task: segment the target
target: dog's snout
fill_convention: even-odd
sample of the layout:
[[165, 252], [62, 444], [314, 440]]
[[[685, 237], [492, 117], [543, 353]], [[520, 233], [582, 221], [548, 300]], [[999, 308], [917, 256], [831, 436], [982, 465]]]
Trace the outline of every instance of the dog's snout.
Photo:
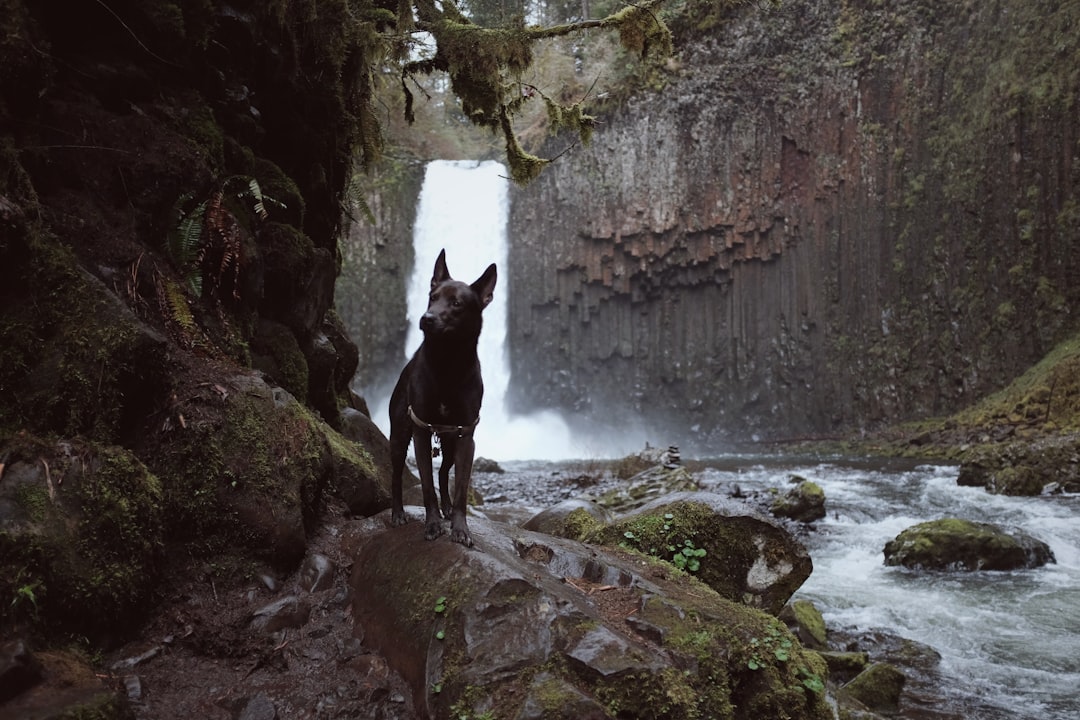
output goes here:
[[434, 329], [437, 319], [435, 314], [429, 311], [421, 316], [419, 325], [422, 331], [426, 331]]

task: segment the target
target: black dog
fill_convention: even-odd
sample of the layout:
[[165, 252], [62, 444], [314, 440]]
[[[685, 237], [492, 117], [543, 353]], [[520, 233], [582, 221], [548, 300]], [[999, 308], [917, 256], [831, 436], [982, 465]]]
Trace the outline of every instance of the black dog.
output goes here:
[[[444, 458], [439, 473], [442, 515], [451, 519], [451, 539], [467, 546], [473, 545], [467, 529], [466, 508], [475, 448], [473, 432], [479, 421], [483, 390], [477, 344], [482, 325], [482, 310], [491, 302], [496, 281], [496, 266], [492, 263], [477, 281], [470, 285], [450, 278], [443, 250], [436, 260], [427, 310], [419, 321], [424, 340], [401, 374], [390, 401], [392, 472], [392, 527], [407, 523], [402, 501], [402, 476], [410, 438], [413, 442], [422, 486], [426, 517], [425, 539], [432, 540], [444, 533], [433, 482], [432, 435], [441, 442]], [[452, 503], [448, 489], [450, 466], [455, 467], [455, 489]]]

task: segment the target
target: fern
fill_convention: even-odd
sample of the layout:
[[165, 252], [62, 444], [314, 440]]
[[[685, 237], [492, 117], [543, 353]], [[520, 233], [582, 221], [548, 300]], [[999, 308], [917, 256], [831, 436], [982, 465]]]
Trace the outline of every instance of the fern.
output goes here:
[[182, 274], [187, 285], [195, 295], [202, 295], [202, 276], [197, 261], [201, 252], [206, 204], [205, 202], [199, 203], [190, 212], [183, 209], [193, 198], [193, 193], [184, 193], [174, 205], [175, 223], [167, 236], [167, 252], [173, 263]]
[[[269, 218], [268, 205], [284, 210], [286, 205], [263, 193], [260, 185], [255, 178], [244, 176], [230, 176], [217, 183], [210, 196], [189, 210], [184, 210], [194, 198], [194, 193], [184, 193], [174, 205], [175, 223], [168, 234], [167, 251], [192, 293], [201, 298], [205, 287], [214, 297], [219, 295], [223, 279], [231, 270], [233, 299], [239, 300], [239, 278], [242, 261], [242, 247], [245, 236], [254, 234], [256, 224]], [[231, 186], [241, 185], [240, 191], [230, 192]], [[204, 277], [210, 277], [210, 286], [205, 286]]]

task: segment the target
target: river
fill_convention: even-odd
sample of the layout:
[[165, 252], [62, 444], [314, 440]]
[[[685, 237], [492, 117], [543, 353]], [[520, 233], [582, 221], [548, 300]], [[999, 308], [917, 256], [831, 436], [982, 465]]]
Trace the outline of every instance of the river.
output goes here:
[[[745, 493], [785, 487], [794, 474], [821, 484], [827, 499], [828, 516], [799, 537], [811, 553], [815, 571], [795, 596], [811, 599], [822, 612], [831, 631], [859, 633], [881, 630], [928, 645], [941, 654], [940, 713], [975, 720], [1076, 720], [1080, 706], [1080, 496], [1023, 498], [992, 495], [981, 489], [956, 486], [957, 467], [880, 459], [834, 459], [827, 462], [766, 456], [730, 456], [706, 461], [694, 475], [703, 489], [729, 494], [736, 484]], [[957, 517], [1019, 528], [1049, 544], [1058, 562], [1038, 569], [1013, 572], [921, 573], [883, 565], [884, 544], [912, 524], [943, 517]], [[476, 483], [489, 504], [541, 508], [573, 495], [604, 492], [618, 482], [609, 478], [596, 488], [581, 488], [573, 479], [597, 470], [595, 463], [504, 462], [507, 474], [478, 476]]]

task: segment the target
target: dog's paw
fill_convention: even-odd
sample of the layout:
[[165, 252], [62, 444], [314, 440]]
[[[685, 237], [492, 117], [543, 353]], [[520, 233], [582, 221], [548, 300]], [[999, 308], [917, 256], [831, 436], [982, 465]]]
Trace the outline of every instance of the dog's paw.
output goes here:
[[451, 503], [442, 503], [441, 507], [442, 517], [445, 519], [451, 519], [451, 516], [453, 508]]
[[452, 529], [450, 537], [452, 541], [465, 545], [467, 547], [473, 547], [473, 542], [467, 530], [457, 529]]
[[393, 510], [390, 523], [391, 527], [398, 527], [407, 523], [408, 519], [403, 510]]
[[430, 541], [435, 539], [444, 534], [444, 529], [441, 520], [427, 523], [425, 529], [425, 539]]

